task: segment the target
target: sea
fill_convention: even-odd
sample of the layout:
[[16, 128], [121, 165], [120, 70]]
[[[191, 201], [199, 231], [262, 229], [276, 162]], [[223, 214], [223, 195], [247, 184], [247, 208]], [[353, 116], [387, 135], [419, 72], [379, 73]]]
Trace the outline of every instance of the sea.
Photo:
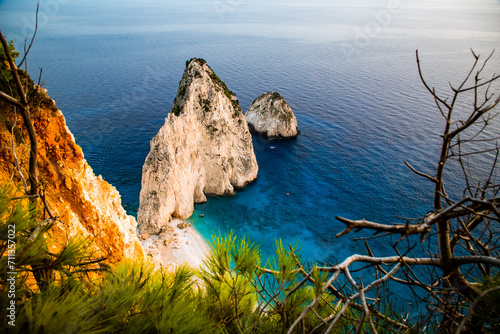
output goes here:
[[[237, 96], [244, 112], [262, 92], [276, 91], [282, 94], [295, 113], [301, 134], [294, 140], [272, 141], [254, 135], [253, 144], [259, 167], [258, 179], [231, 197], [216, 197], [196, 206], [193, 216], [189, 220], [209, 243], [213, 235], [225, 235], [232, 232], [259, 244], [264, 258], [272, 256], [278, 238], [286, 245], [297, 245], [303, 260], [309, 263], [339, 263], [352, 254], [366, 254], [365, 242], [354, 239], [373, 235], [367, 232], [353, 233], [338, 239], [336, 235], [346, 227], [335, 218], [366, 219], [382, 223], [405, 223], [410, 219], [422, 217], [433, 208], [433, 184], [408, 170], [405, 162], [428, 174], [435, 172], [445, 122], [432, 97], [422, 84], [417, 68], [416, 49], [419, 54], [424, 77], [442, 98], [451, 98], [451, 86], [457, 87], [467, 74], [474, 61], [472, 50], [484, 60], [497, 48], [484, 72], [485, 78], [500, 71], [500, 0], [331, 0], [327, 1], [271, 0], [203, 0], [197, 1], [139, 0], [42, 0], [39, 5], [38, 30], [28, 58], [28, 71], [37, 82], [41, 72], [41, 81], [65, 116], [69, 127], [94, 171], [118, 189], [127, 212], [135, 216], [138, 211], [142, 166], [149, 151], [149, 143], [164, 123], [173, 102], [187, 59], [202, 57]], [[22, 51], [25, 38], [34, 32], [37, 0], [0, 0], [0, 30]], [[461, 197], [461, 169], [454, 165], [447, 175], [452, 198]], [[375, 255], [392, 255], [391, 239], [372, 239], [370, 245]], [[473, 164], [473, 171], [483, 175], [489, 172], [490, 156]], [[471, 109], [470, 96], [457, 102], [462, 113]], [[500, 122], [493, 119], [488, 135], [499, 137]], [[498, 85], [491, 88], [492, 93], [500, 93]]]

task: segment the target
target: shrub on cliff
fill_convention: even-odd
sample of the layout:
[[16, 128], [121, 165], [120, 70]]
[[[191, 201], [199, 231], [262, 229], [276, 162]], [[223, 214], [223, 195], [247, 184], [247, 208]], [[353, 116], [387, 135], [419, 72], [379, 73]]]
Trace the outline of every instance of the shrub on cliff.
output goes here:
[[[201, 269], [195, 272], [187, 267], [179, 267], [174, 273], [145, 262], [124, 262], [110, 266], [102, 265], [88, 253], [88, 240], [69, 240], [66, 247], [54, 253], [47, 250], [46, 233], [52, 226], [45, 221], [39, 221], [27, 198], [14, 198], [14, 190], [9, 186], [0, 187], [0, 305], [4, 311], [13, 303], [13, 320], [4, 312], [0, 312], [0, 323], [12, 333], [255, 333], [284, 333], [316, 298], [321, 297], [293, 333], [325, 331], [323, 319], [338, 311], [337, 301], [331, 292], [321, 289], [327, 276], [313, 266], [313, 273], [303, 279], [305, 271], [295, 246], [286, 251], [281, 242], [276, 243], [276, 257], [263, 264], [259, 247], [231, 234], [225, 237], [214, 237], [210, 254]], [[362, 314], [356, 310], [349, 310], [335, 328], [335, 332], [348, 332], [356, 325]], [[375, 320], [378, 327], [385, 326], [384, 322]], [[16, 247], [12, 250], [9, 240], [14, 240]], [[10, 233], [13, 225], [17, 233]], [[12, 320], [16, 327], [8, 324]]]
[[[293, 322], [317, 296], [321, 296], [321, 301], [314, 306], [314, 314], [309, 314], [294, 332], [301, 333], [308, 333], [314, 330], [324, 331], [323, 323], [320, 317], [326, 317], [332, 310], [330, 303], [334, 303], [335, 298], [328, 292], [321, 291], [321, 285], [327, 276], [316, 270], [310, 281], [304, 281], [301, 273], [303, 269], [296, 247], [292, 247], [287, 251], [280, 240], [276, 242], [276, 257], [269, 260], [262, 266], [260, 249], [257, 245], [250, 243], [244, 238], [238, 238], [231, 233], [227, 236], [213, 236], [210, 254], [198, 274], [204, 284], [210, 313], [229, 333], [285, 333]], [[341, 321], [335, 330], [347, 330], [351, 324], [347, 322]]]
[[36, 294], [25, 302], [18, 318], [20, 327], [26, 332], [67, 333], [201, 333], [213, 333], [216, 325], [206, 314], [200, 305], [203, 305], [201, 291], [193, 287], [192, 272], [188, 267], [181, 267], [174, 273], [167, 273], [147, 263], [130, 263], [124, 262], [112, 268], [101, 278], [92, 282], [83, 280], [76, 281], [70, 286], [63, 284], [53, 284], [46, 293]]
[[[0, 279], [0, 286], [4, 287], [11, 284], [6, 282], [6, 273], [15, 273], [16, 279], [16, 296], [18, 300], [30, 296], [37, 291], [45, 291], [48, 286], [55, 282], [73, 281], [77, 277], [95, 270], [95, 265], [103, 259], [96, 259], [86, 249], [87, 241], [79, 238], [71, 238], [60, 249], [50, 251], [47, 242], [48, 232], [52, 227], [53, 219], [39, 219], [37, 207], [36, 209], [26, 196], [15, 197], [16, 192], [14, 187], [9, 183], [0, 185], [0, 271], [3, 275]], [[2, 303], [6, 301], [2, 299]]]
[[180, 109], [179, 105], [175, 105], [173, 109], [172, 108], [172, 112], [175, 116], [179, 116], [181, 111], [181, 107]]
[[[198, 279], [189, 267], [180, 267], [174, 272], [156, 268], [150, 263], [124, 262], [110, 267], [101, 265], [87, 253], [88, 241], [73, 239], [60, 251], [53, 253], [47, 249], [46, 236], [51, 227], [50, 221], [40, 221], [27, 198], [15, 198], [13, 186], [5, 185], [0, 188], [0, 273], [0, 306], [4, 310], [13, 304], [13, 317], [9, 318], [5, 312], [0, 313], [1, 325], [13, 333], [93, 333], [97, 332], [116, 333], [233, 333], [243, 332], [262, 333], [280, 333], [302, 310], [306, 301], [312, 300], [317, 292], [310, 286], [301, 287], [292, 297], [286, 295], [293, 289], [298, 275], [296, 271], [298, 264], [278, 243], [278, 259], [267, 269], [261, 269], [260, 251], [256, 246], [233, 236], [214, 238], [211, 256], [207, 259], [205, 267], [198, 272]], [[307, 318], [304, 328], [311, 329], [318, 324], [318, 319], [312, 316]], [[327, 304], [321, 303], [316, 310], [320, 315]], [[196, 284], [201, 279], [204, 284], [202, 289]], [[264, 274], [268, 275], [263, 286], [261, 280]]]
[[[124, 262], [111, 267], [100, 265], [100, 261], [87, 252], [88, 240], [71, 239], [58, 253], [47, 250], [46, 237], [52, 223], [37, 218], [36, 211], [27, 198], [14, 198], [15, 189], [9, 184], [0, 188], [0, 305], [3, 310], [14, 304], [14, 318], [9, 318], [5, 312], [0, 313], [1, 325], [13, 333], [93, 333], [97, 332], [122, 333], [237, 333], [241, 332], [264, 333], [282, 333], [303, 310], [305, 306], [319, 293], [319, 284], [296, 287], [301, 266], [294, 248], [287, 252], [281, 243], [277, 243], [277, 258], [261, 269], [261, 255], [258, 247], [232, 235], [225, 237], [214, 237], [211, 253], [204, 266], [197, 274], [187, 267], [180, 267], [174, 272], [156, 268], [150, 263]], [[323, 301], [314, 308], [317, 313], [325, 316], [331, 307], [325, 301], [332, 301], [332, 297], [325, 294]], [[302, 329], [309, 331], [321, 324], [316, 316], [307, 316]], [[314, 277], [317, 282], [322, 282], [323, 278], [319, 275]], [[201, 289], [198, 284], [200, 280], [204, 283]], [[15, 327], [8, 324], [14, 320]]]
[[[0, 44], [0, 91], [9, 92], [13, 77], [12, 73], [11, 73], [9, 64], [7, 60], [7, 56], [4, 48], [2, 44]], [[21, 54], [16, 50], [12, 40], [8, 44], [9, 51], [14, 62], [19, 56]]]
[[[15, 60], [19, 57], [20, 53], [17, 51], [16, 50], [14, 44], [12, 40], [11, 39], [8, 43], [9, 52], [10, 52], [13, 59]], [[0, 45], [0, 60], [2, 63], [6, 61], [7, 60], [7, 56], [4, 49], [3, 45]]]
[[[26, 198], [15, 198], [12, 185], [0, 186], [0, 308], [0, 326], [12, 333], [94, 333], [98, 332], [113, 333], [186, 333], [215, 332], [217, 323], [209, 318], [201, 290], [196, 286], [192, 270], [186, 267], [180, 267], [173, 274], [161, 269], [155, 269], [151, 263], [137, 263], [125, 262], [112, 267], [98, 265], [99, 259], [95, 259], [87, 252], [88, 240], [71, 239], [60, 251], [55, 253], [48, 251], [46, 242], [47, 232], [51, 227], [50, 222], [37, 220], [36, 212]], [[11, 306], [12, 312], [6, 311]]]

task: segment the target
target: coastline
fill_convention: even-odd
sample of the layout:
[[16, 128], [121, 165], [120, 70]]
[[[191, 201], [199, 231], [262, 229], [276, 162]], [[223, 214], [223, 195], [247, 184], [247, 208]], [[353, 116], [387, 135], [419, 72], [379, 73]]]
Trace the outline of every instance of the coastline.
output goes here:
[[168, 225], [165, 232], [155, 235], [143, 237], [142, 244], [148, 255], [152, 257], [153, 261], [158, 265], [173, 271], [182, 264], [186, 264], [192, 268], [197, 269], [202, 265], [203, 261], [209, 253], [209, 249], [208, 245], [198, 231], [188, 223], [175, 217]]

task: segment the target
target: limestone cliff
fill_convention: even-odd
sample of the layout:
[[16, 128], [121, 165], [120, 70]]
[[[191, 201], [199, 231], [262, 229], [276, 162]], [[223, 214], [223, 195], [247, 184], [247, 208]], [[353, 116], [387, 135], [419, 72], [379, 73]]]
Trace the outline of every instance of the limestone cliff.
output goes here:
[[236, 97], [202, 59], [192, 59], [187, 65], [178, 89], [178, 93], [164, 125], [150, 143], [151, 149], [143, 167], [142, 184], [138, 217], [141, 232], [156, 234], [174, 217], [185, 219], [191, 216], [195, 204], [206, 201], [206, 195], [232, 195], [235, 189], [242, 188], [257, 177], [258, 167], [253, 149], [252, 138], [244, 115]]
[[[36, 89], [31, 108], [31, 112], [38, 138], [38, 177], [46, 196], [48, 206], [54, 215], [60, 218], [49, 233], [49, 250], [56, 251], [72, 236], [87, 237], [96, 256], [106, 256], [109, 262], [116, 262], [124, 258], [143, 259], [144, 252], [136, 233], [137, 224], [135, 218], [127, 215], [121, 204], [121, 198], [117, 190], [100, 176], [96, 177], [84, 158], [81, 148], [75, 142], [73, 136], [66, 125], [64, 116], [44, 90]], [[15, 151], [24, 175], [28, 175], [27, 170], [28, 162], [29, 142], [21, 116], [16, 115], [14, 109], [2, 102], [0, 106], [0, 182], [4, 182], [13, 178], [17, 184], [21, 184], [21, 179], [15, 167], [15, 158], [11, 148], [14, 140]]]
[[277, 139], [294, 138], [300, 133], [297, 128], [297, 120], [291, 108], [285, 100], [282, 95], [276, 92], [269, 92], [259, 96], [251, 105], [247, 111], [246, 114], [247, 121], [251, 130], [259, 134], [261, 134], [271, 139]]

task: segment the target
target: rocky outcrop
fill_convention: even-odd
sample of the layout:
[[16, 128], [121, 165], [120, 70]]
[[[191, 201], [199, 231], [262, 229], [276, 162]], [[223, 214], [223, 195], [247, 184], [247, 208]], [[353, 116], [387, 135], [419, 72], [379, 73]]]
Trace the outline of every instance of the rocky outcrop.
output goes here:
[[[127, 258], [141, 260], [144, 256], [144, 251], [136, 234], [137, 223], [134, 217], [127, 215], [121, 204], [121, 197], [117, 190], [99, 176], [95, 176], [91, 167], [87, 164], [81, 149], [75, 142], [73, 136], [66, 125], [64, 116], [44, 90], [38, 89], [31, 110], [35, 128], [38, 136], [38, 177], [43, 187], [47, 204], [53, 215], [59, 218], [49, 233], [48, 239], [49, 251], [55, 252], [67, 242], [68, 238], [76, 236], [87, 238], [96, 257], [107, 257], [108, 262], [114, 263]], [[16, 116], [12, 108], [2, 103], [0, 107], [0, 182], [4, 182], [14, 177], [16, 184], [21, 184], [21, 179], [15, 167], [15, 157], [11, 148], [14, 140], [15, 150], [23, 175], [27, 175], [29, 143], [20, 115]]]
[[202, 59], [193, 59], [186, 64], [186, 69], [180, 82], [177, 96], [164, 125], [150, 143], [151, 149], [143, 167], [142, 184], [138, 217], [141, 233], [157, 234], [173, 217], [185, 219], [192, 215], [194, 204], [206, 201], [206, 195], [233, 195], [235, 189], [242, 188], [257, 177], [258, 167], [253, 149], [252, 138], [244, 115], [236, 97]]
[[269, 92], [259, 96], [251, 105], [245, 114], [251, 131], [261, 134], [271, 139], [276, 139], [295, 138], [299, 133], [297, 126], [297, 121], [292, 110], [281, 94], [274, 92]]

